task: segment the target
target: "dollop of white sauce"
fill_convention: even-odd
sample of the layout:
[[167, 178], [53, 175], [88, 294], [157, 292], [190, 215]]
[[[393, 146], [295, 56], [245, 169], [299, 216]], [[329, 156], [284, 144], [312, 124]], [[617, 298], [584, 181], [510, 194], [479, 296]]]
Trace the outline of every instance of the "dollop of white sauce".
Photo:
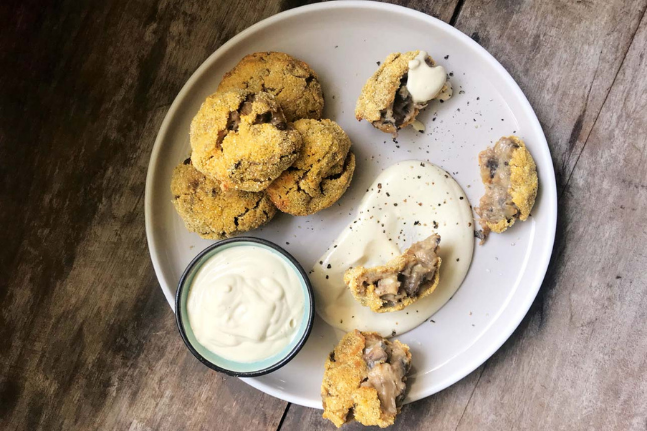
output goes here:
[[426, 129], [426, 126], [420, 121], [416, 119], [411, 124], [412, 128], [421, 133], [424, 133]]
[[[312, 269], [310, 277], [315, 292], [317, 312], [327, 323], [345, 332], [355, 329], [363, 331], [375, 331], [386, 337], [403, 333], [416, 327], [428, 319], [446, 303], [460, 286], [470, 266], [474, 245], [474, 223], [470, 205], [461, 187], [447, 172], [429, 162], [415, 161], [405, 161], [393, 165], [382, 172], [373, 183], [360, 204], [356, 218], [346, 227]], [[375, 313], [355, 300], [343, 280], [343, 274], [348, 268], [361, 265], [369, 267], [383, 265], [416, 242], [424, 239], [434, 233], [440, 234], [441, 238], [439, 255], [442, 259], [440, 270], [440, 283], [434, 292], [400, 311], [388, 313]]]
[[187, 304], [189, 322], [198, 342], [207, 349], [225, 359], [248, 363], [266, 359], [280, 352], [291, 342], [303, 319], [305, 299], [298, 274], [282, 257], [265, 248], [251, 245], [240, 245], [231, 247], [218, 252], [206, 261], [198, 271], [191, 284]]
[[415, 103], [420, 104], [425, 104], [429, 101], [437, 97], [441, 92], [447, 81], [447, 77], [446, 70], [441, 66], [430, 67], [425, 61], [427, 54], [425, 51], [420, 51], [418, 55], [413, 60], [409, 61], [408, 77], [406, 86]]

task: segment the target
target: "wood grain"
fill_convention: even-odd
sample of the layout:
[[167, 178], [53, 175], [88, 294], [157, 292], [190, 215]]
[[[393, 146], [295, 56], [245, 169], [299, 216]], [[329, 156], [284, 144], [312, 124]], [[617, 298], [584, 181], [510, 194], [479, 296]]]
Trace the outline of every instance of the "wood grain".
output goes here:
[[173, 315], [161, 293], [150, 262], [144, 230], [143, 194], [148, 160], [157, 131], [170, 104], [192, 72], [215, 48], [252, 23], [281, 11], [280, 2], [254, 3], [242, 9], [230, 2], [170, 1], [116, 1], [85, 5], [75, 1], [2, 4], [2, 93], [0, 141], [0, 222], [2, 226], [0, 255], [2, 287], [0, 291], [0, 429], [115, 429], [152, 430], [205, 429], [216, 423], [220, 429], [276, 429], [287, 404], [253, 389], [238, 380], [210, 372], [186, 351], [176, 331]]
[[643, 218], [647, 207], [647, 84], [647, 72], [647, 20], [644, 16], [639, 30], [630, 47], [564, 194], [560, 208], [562, 248], [546, 284], [542, 307], [534, 312], [517, 334], [515, 342], [510, 343], [488, 362], [458, 430], [544, 429], [559, 430], [647, 430], [647, 380], [644, 375], [647, 368], [647, 267], [647, 226]]
[[[144, 230], [143, 191], [148, 160], [159, 126], [174, 97], [199, 64], [225, 41], [248, 26], [278, 12], [310, 1], [237, 2], [184, 0], [84, 2], [80, 1], [1, 1], [0, 7], [0, 245], [0, 429], [263, 430], [333, 429], [315, 410], [287, 404], [203, 367], [186, 351], [177, 335], [173, 315], [161, 293], [148, 254]], [[421, 430], [582, 429], [647, 430], [647, 325], [646, 227], [647, 177], [645, 158], [647, 129], [647, 37], [646, 0], [520, 0], [414, 0], [396, 2], [450, 21], [485, 47], [506, 66], [528, 96], [547, 134], [561, 189], [558, 241], [544, 286], [526, 319], [507, 343], [486, 364], [449, 389], [405, 408], [394, 429]]]

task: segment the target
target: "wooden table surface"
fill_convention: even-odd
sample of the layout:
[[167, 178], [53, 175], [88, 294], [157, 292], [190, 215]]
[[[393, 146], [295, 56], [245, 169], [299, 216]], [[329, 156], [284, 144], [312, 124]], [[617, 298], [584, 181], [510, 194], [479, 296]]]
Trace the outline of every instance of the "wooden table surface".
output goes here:
[[[303, 3], [299, 1], [108, 0], [104, 2], [5, 0], [0, 8], [0, 430], [112, 430], [332, 430], [319, 411], [287, 403], [256, 390], [238, 380], [208, 370], [190, 355], [177, 333], [174, 317], [159, 287], [147, 250], [144, 226], [144, 190], [148, 159], [162, 119], [183, 84], [203, 61], [224, 42], [255, 22]], [[519, 328], [495, 355], [466, 378], [438, 394], [405, 407], [393, 430], [647, 430], [647, 65], [647, 0], [413, 0], [397, 2], [449, 22], [491, 52], [511, 73], [531, 101], [547, 136], [557, 174], [560, 217], [553, 257], [540, 293]]]

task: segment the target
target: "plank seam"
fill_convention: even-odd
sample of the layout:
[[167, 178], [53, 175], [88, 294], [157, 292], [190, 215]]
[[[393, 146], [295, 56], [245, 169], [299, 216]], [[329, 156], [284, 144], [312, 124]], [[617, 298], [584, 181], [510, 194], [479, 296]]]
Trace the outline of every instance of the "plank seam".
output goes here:
[[284, 411], [280, 420], [277, 429], [276, 427], [276, 431], [280, 431], [282, 427], [286, 417], [289, 409], [291, 405], [291, 403], [287, 403], [287, 405]]
[[581, 149], [576, 158], [572, 168], [564, 185], [559, 195], [560, 201], [571, 180], [577, 165], [588, 143], [590, 137], [596, 125], [600, 115], [604, 109], [610, 94], [624, 65], [628, 54], [635, 40], [636, 35], [640, 28], [644, 19], [647, 9], [646, 7], [643, 11], [636, 28], [631, 37], [631, 41], [627, 46], [627, 48], [623, 55], [622, 60], [615, 74], [608, 91], [588, 133]]
[[454, 431], [457, 431], [468, 408], [472, 398], [480, 381], [485, 369], [487, 366], [487, 362], [486, 362], [483, 367], [476, 382], [468, 400], [456, 426]]
[[455, 26], [455, 25], [460, 14], [462, 10], [465, 0], [458, 0], [457, 4], [455, 8], [449, 23], [451, 26]]

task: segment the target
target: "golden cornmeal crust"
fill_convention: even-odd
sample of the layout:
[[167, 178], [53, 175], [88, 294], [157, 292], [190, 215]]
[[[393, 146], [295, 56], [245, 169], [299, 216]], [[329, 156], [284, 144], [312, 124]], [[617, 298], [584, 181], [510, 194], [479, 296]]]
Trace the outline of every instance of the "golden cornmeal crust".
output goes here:
[[[509, 193], [513, 202], [519, 210], [519, 219], [523, 221], [527, 220], [534, 205], [538, 189], [538, 177], [535, 161], [522, 140], [516, 136], [507, 137], [519, 146], [513, 153], [510, 163], [510, 182]], [[515, 223], [516, 218], [514, 217], [508, 220], [504, 219], [496, 223], [489, 222], [482, 220], [481, 225], [493, 232], [498, 233], [502, 233]]]
[[362, 266], [351, 268], [344, 273], [344, 281], [351, 291], [355, 299], [363, 305], [369, 307], [373, 311], [379, 313], [392, 312], [401, 310], [420, 299], [426, 297], [434, 291], [439, 283], [439, 269], [443, 260], [438, 256], [436, 270], [434, 276], [433, 283], [427, 287], [421, 288], [419, 294], [414, 297], [406, 297], [393, 306], [385, 305], [385, 301], [379, 295], [375, 293], [376, 285], [372, 283], [366, 286], [362, 286], [361, 280], [365, 279], [368, 272], [380, 274], [390, 274], [403, 271], [413, 257], [412, 255], [403, 254], [390, 261], [385, 265], [368, 269]]
[[197, 233], [205, 239], [222, 239], [230, 237], [236, 234], [254, 229], [268, 222], [276, 213], [276, 209], [265, 192], [222, 191], [218, 182], [206, 177], [192, 166], [189, 158], [174, 169], [171, 184], [172, 202], [188, 230]]
[[329, 207], [339, 199], [347, 189], [352, 179], [355, 166], [355, 156], [349, 151], [351, 144], [349, 137], [337, 123], [328, 119], [321, 120], [303, 119], [296, 121], [293, 125], [303, 138], [303, 144], [299, 156], [293, 165], [280, 175], [267, 189], [270, 198], [280, 211], [297, 216], [303, 216], [312, 214]]
[[[400, 87], [402, 77], [407, 73], [409, 68], [408, 63], [412, 60], [419, 54], [419, 50], [402, 53], [393, 53], [388, 56], [377, 70], [365, 84], [356, 105], [355, 116], [358, 121], [365, 120], [371, 122], [373, 126], [387, 133], [396, 134], [398, 129], [395, 125], [382, 123], [379, 122], [383, 111], [392, 106], [396, 96], [396, 93]], [[404, 128], [413, 122], [420, 111], [415, 107], [413, 114], [409, 120], [401, 125], [400, 128]], [[435, 63], [431, 57], [427, 55], [427, 59], [433, 67]]]
[[292, 122], [298, 119], [307, 118], [320, 119], [323, 110], [324, 100], [317, 74], [304, 62], [280, 52], [258, 52], [246, 56], [230, 71], [223, 77], [217, 91], [228, 91], [234, 89], [246, 89], [256, 92], [264, 91], [273, 94], [285, 114], [287, 121]]
[[193, 151], [192, 158], [195, 167], [209, 177], [219, 180], [223, 189], [234, 189], [248, 191], [262, 191], [297, 159], [302, 142], [300, 134], [287, 123], [273, 96], [267, 93], [254, 93], [244, 90], [215, 93], [208, 97], [191, 123], [190, 132], [190, 140]]
[[[396, 415], [400, 413], [401, 407], [397, 407], [397, 413], [392, 415], [382, 411], [378, 394], [376, 389], [372, 387], [361, 387], [360, 385], [368, 377], [368, 366], [363, 357], [363, 352], [366, 344], [364, 337], [370, 334], [379, 335], [375, 333], [362, 332], [355, 330], [345, 335], [327, 359], [321, 388], [322, 402], [324, 409], [323, 418], [331, 420], [338, 428], [353, 419], [367, 426], [377, 425], [382, 428], [393, 425]], [[408, 346], [396, 340], [392, 343], [399, 345], [405, 352], [410, 362], [411, 356]], [[348, 414], [352, 408], [352, 415]]]

